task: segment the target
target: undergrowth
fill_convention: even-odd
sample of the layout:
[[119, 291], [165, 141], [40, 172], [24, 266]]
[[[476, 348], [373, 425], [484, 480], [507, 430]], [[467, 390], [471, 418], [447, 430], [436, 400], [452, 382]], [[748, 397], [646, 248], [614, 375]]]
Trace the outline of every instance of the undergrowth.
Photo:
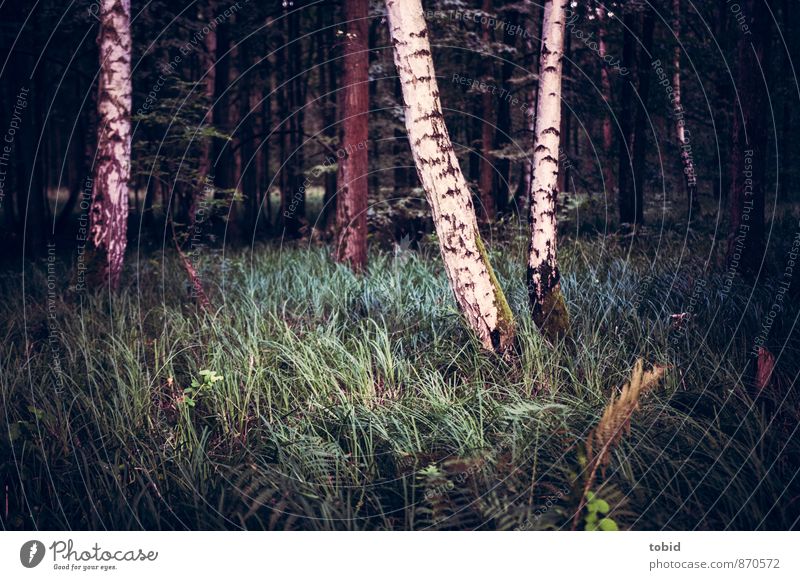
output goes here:
[[[610, 239], [564, 242], [562, 250], [562, 285], [574, 327], [571, 339], [551, 347], [540, 338], [525, 311], [523, 244], [493, 245], [492, 261], [519, 324], [519, 357], [503, 361], [483, 352], [462, 325], [433, 248], [371, 254], [369, 273], [360, 279], [331, 261], [323, 248], [264, 248], [193, 256], [214, 308], [208, 315], [193, 304], [183, 271], [175, 255], [133, 255], [121, 293], [75, 293], [72, 261], [60, 258], [48, 275], [47, 262], [1, 278], [0, 473], [3, 529], [570, 529], [575, 520], [593, 529], [782, 529], [796, 527], [800, 508], [798, 401], [793, 388], [798, 362], [793, 327], [774, 325], [769, 340], [777, 364], [768, 386], [755, 394], [749, 379], [754, 362], [748, 353], [771, 306], [775, 285], [767, 279], [754, 289], [736, 277], [732, 284], [698, 252], [663, 251], [674, 242]], [[595, 426], [639, 359], [666, 369], [660, 384], [646, 393], [587, 493], [586, 445]], [[781, 318], [794, 321], [798, 310], [787, 302]]]

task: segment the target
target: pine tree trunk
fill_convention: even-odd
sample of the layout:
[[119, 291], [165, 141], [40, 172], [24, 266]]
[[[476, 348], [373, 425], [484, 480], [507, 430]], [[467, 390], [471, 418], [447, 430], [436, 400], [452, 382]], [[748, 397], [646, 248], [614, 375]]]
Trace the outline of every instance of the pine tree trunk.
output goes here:
[[[216, 73], [217, 43], [216, 26], [210, 28], [203, 41], [203, 49], [200, 55], [201, 71], [201, 76], [204, 76], [204, 95], [208, 109], [203, 125], [215, 126], [216, 120], [214, 116], [214, 104], [216, 85]], [[198, 181], [190, 194], [190, 200], [188, 214], [188, 226], [190, 230], [194, 227], [199, 206], [207, 195], [212, 188], [214, 179], [211, 156], [212, 150], [212, 140], [204, 137], [202, 141], [198, 174]], [[214, 20], [216, 12], [216, 0], [208, 0], [204, 13], [204, 21], [207, 25]]]
[[[602, 139], [604, 150], [607, 156], [611, 154], [613, 145], [613, 138], [612, 117], [613, 113], [612, 100], [612, 92], [609, 71], [604, 59], [607, 53], [605, 21], [608, 9], [602, 6], [597, 8], [596, 12], [598, 20], [598, 48], [601, 61], [601, 93], [605, 102], [606, 112], [603, 116], [602, 133]], [[603, 169], [604, 188], [606, 192], [613, 192], [615, 188], [613, 171], [611, 159], [606, 158]]]
[[[491, 153], [494, 134], [494, 124], [491, 114], [494, 109], [492, 92], [486, 91], [481, 95], [481, 153], [478, 188], [480, 194], [481, 206], [479, 214], [483, 220], [490, 221], [495, 218], [495, 206], [492, 188], [494, 171], [493, 159]], [[488, 46], [491, 39], [489, 26], [483, 26], [482, 39], [484, 47]], [[492, 0], [483, 0], [482, 9], [483, 13], [490, 13], [492, 9]], [[493, 80], [491, 72], [492, 68], [492, 60], [484, 64], [489, 73], [485, 80], [490, 84]]]
[[686, 134], [681, 95], [681, 55], [680, 34], [681, 30], [680, 11], [681, 0], [673, 0], [673, 30], [676, 42], [673, 55], [673, 83], [674, 107], [676, 126], [676, 134], [680, 151], [681, 164], [685, 180], [688, 207], [691, 214], [695, 206], [696, 190], [696, 176], [694, 164]]
[[130, 175], [131, 135], [131, 104], [132, 100], [131, 63], [130, 0], [100, 0], [100, 28], [98, 39], [100, 62], [99, 85], [97, 101], [98, 113], [98, 129], [94, 184], [90, 214], [90, 238], [93, 249], [93, 274], [97, 282], [109, 285], [112, 290], [118, 288], [125, 254], [128, 210], [128, 182]]
[[530, 195], [530, 207], [529, 222], [531, 230], [527, 277], [529, 299], [533, 320], [548, 340], [556, 340], [569, 332], [569, 319], [566, 305], [560, 287], [560, 277], [557, 261], [557, 228], [556, 211], [559, 159], [559, 146], [561, 114], [562, 65], [566, 18], [566, 0], [547, 0], [544, 4], [544, 10], [540, 59], [533, 169], [533, 180]]
[[643, 16], [641, 44], [637, 66], [639, 104], [635, 117], [634, 132], [632, 144], [634, 201], [635, 210], [634, 225], [642, 225], [644, 221], [644, 194], [646, 178], [645, 173], [647, 146], [648, 120], [649, 114], [648, 109], [650, 86], [650, 75], [651, 69], [650, 62], [653, 44], [654, 22], [653, 11], [648, 11]]
[[388, 23], [394, 48], [394, 57], [402, 87], [407, 132], [418, 174], [430, 205], [446, 272], [457, 303], [469, 326], [485, 348], [505, 354], [514, 343], [514, 323], [510, 309], [489, 262], [487, 252], [481, 240], [470, 192], [460, 168], [443, 118], [426, 25], [420, 0], [387, 0]]
[[[534, 38], [541, 39], [541, 28], [542, 22], [540, 6], [529, 0], [525, 0], [524, 6], [531, 23], [531, 28], [535, 32], [525, 36], [526, 57], [529, 59], [527, 63], [534, 77], [538, 77], [538, 69], [541, 43], [534, 42]], [[523, 208], [529, 205], [530, 194], [533, 178], [532, 155], [523, 160], [520, 179], [514, 201], [517, 211], [521, 214]], [[524, 115], [525, 135], [523, 143], [532, 153], [535, 140], [535, 117], [534, 113], [536, 105], [538, 81], [528, 92], [528, 102]]]
[[369, 0], [345, 0], [344, 15], [348, 27], [344, 46], [343, 105], [341, 113], [342, 133], [341, 147], [344, 151], [344, 158], [339, 161], [336, 219], [337, 239], [335, 249], [335, 261], [347, 264], [356, 272], [364, 271], [367, 264], [367, 238], [368, 142], [369, 86], [368, 20]]
[[620, 76], [622, 85], [620, 109], [619, 115], [621, 135], [619, 145], [618, 198], [618, 206], [620, 225], [634, 223], [636, 219], [635, 197], [633, 191], [633, 127], [634, 107], [633, 103], [636, 67], [634, 63], [635, 57], [636, 19], [635, 14], [628, 12], [623, 16], [623, 33], [622, 66], [633, 73], [629, 76]]
[[[504, 214], [508, 212], [510, 191], [511, 165], [510, 161], [506, 156], [495, 160], [495, 182], [494, 186], [495, 198], [495, 210], [497, 214]], [[511, 141], [512, 128], [511, 95], [507, 94], [498, 101], [497, 108], [497, 125], [494, 140], [494, 150], [503, 150]], [[507, 17], [508, 27], [504, 29], [504, 43], [510, 47], [515, 47], [517, 35], [509, 33], [509, 30], [516, 30], [519, 25], [520, 15], [516, 8], [511, 10]], [[501, 67], [500, 86], [504, 88], [509, 87], [514, 70], [517, 65], [513, 62], [511, 54], [506, 54]]]
[[730, 267], [749, 277], [755, 276], [761, 268], [764, 255], [764, 215], [768, 140], [766, 96], [762, 83], [756, 80], [761, 78], [768, 59], [769, 32], [768, 11], [761, 3], [754, 0], [748, 0], [742, 3], [742, 11], [746, 15], [751, 35], [740, 34], [738, 50], [738, 66], [736, 82], [738, 101], [734, 101], [735, 106], [732, 132], [730, 216], [728, 243], [728, 261]]

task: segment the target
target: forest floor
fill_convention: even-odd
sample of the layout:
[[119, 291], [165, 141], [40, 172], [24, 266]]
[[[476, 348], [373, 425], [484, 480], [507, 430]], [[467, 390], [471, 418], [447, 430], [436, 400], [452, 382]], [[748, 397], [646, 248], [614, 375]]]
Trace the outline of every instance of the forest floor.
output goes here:
[[[492, 260], [518, 319], [519, 356], [504, 361], [482, 351], [460, 322], [434, 245], [371, 254], [369, 275], [359, 278], [332, 262], [323, 247], [268, 247], [194, 256], [215, 311], [206, 315], [191, 302], [184, 273], [174, 254], [131, 255], [123, 289], [115, 296], [60, 291], [74, 275], [64, 260], [28, 268], [24, 280], [16, 273], [0, 277], [0, 425], [0, 476], [3, 529], [93, 529], [584, 529], [592, 509], [621, 529], [796, 529], [800, 503], [797, 373], [796, 301], [788, 300], [767, 329], [782, 273], [785, 247], [775, 253], [775, 268], [755, 287], [721, 269], [718, 246], [662, 229], [659, 234], [635, 239], [599, 235], [567, 239], [561, 247], [563, 286], [572, 317], [574, 344], [547, 345], [526, 316], [524, 237], [492, 243]], [[667, 368], [663, 378], [642, 396], [627, 429], [620, 430], [606, 466], [588, 481], [586, 443], [615, 394], [627, 383], [638, 359]], [[766, 328], [766, 345], [776, 364], [768, 380], [758, 377], [750, 348]], [[588, 510], [581, 500], [587, 487], [597, 501]]]

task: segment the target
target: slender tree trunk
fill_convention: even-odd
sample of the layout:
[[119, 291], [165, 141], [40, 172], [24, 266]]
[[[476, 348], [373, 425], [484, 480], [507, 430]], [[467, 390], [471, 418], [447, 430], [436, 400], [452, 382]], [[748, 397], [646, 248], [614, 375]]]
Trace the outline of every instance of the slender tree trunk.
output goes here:
[[[406, 194], [409, 186], [409, 180], [408, 171], [404, 163], [404, 157], [403, 152], [407, 150], [404, 142], [405, 134], [399, 126], [394, 129], [393, 152], [394, 159], [393, 180], [393, 185], [395, 198]], [[394, 96], [398, 103], [402, 103], [402, 90], [399, 78], [396, 77], [394, 85]]]
[[681, 31], [680, 8], [681, 0], [673, 0], [673, 30], [676, 42], [673, 54], [673, 74], [674, 116], [676, 124], [676, 134], [680, 151], [681, 163], [685, 181], [688, 208], [691, 215], [695, 205], [697, 179], [690, 144], [686, 134], [684, 112], [682, 104], [681, 85], [681, 54], [680, 35]]
[[247, 40], [239, 44], [238, 55], [238, 67], [239, 103], [238, 110], [240, 122], [239, 127], [239, 147], [237, 153], [238, 179], [239, 187], [244, 201], [242, 206], [247, 213], [248, 225], [255, 226], [255, 211], [257, 207], [258, 176], [256, 154], [259, 149], [257, 141], [257, 128], [255, 124], [257, 117], [253, 110], [254, 100], [258, 95], [259, 87], [262, 83], [252, 81], [253, 75], [257, 74], [257, 69], [251, 69], [246, 75], [250, 60], [250, 47]]
[[[495, 109], [491, 92], [485, 91], [481, 97], [481, 109], [480, 116], [482, 121], [481, 142], [481, 152], [479, 182], [478, 186], [480, 194], [481, 206], [479, 214], [481, 218], [487, 221], [493, 220], [495, 216], [495, 206], [492, 188], [494, 171], [493, 159], [491, 153], [494, 134], [494, 123], [491, 113]], [[489, 26], [483, 26], [482, 39], [484, 47], [488, 47], [491, 40], [491, 30]], [[493, 60], [489, 57], [489, 62], [484, 64], [488, 72], [485, 80], [489, 83], [493, 82], [492, 68]], [[482, 9], [483, 13], [492, 13], [492, 0], [483, 0]]]
[[[789, 160], [793, 159], [795, 134], [793, 130], [794, 84], [785, 78], [784, 83], [786, 87], [783, 99], [779, 148], [780, 161], [778, 172], [779, 190], [781, 194], [786, 195], [793, 191], [794, 182], [793, 175], [793, 163]], [[794, 26], [792, 8], [796, 4], [789, 0], [782, 0], [782, 21], [783, 33], [786, 38], [793, 38]], [[791, 55], [788, 48], [784, 46], [779, 66], [782, 71], [791, 70], [792, 64]]]
[[560, 287], [560, 276], [557, 261], [557, 232], [556, 211], [559, 159], [559, 130], [561, 118], [562, 65], [566, 18], [566, 0], [546, 0], [544, 4], [542, 39], [539, 70], [540, 74], [538, 90], [533, 169], [534, 176], [531, 189], [529, 218], [531, 234], [530, 239], [527, 278], [529, 299], [533, 320], [548, 340], [556, 340], [569, 332], [569, 318], [566, 306]]
[[[542, 24], [541, 9], [538, 4], [534, 4], [531, 0], [526, 0], [524, 5], [531, 24], [532, 33], [525, 36], [526, 54], [530, 68], [534, 76], [538, 78], [538, 71], [541, 43], [534, 42], [534, 38], [541, 38], [541, 28]], [[532, 156], [523, 160], [520, 180], [515, 197], [515, 204], [519, 212], [529, 201], [533, 175], [532, 161]], [[524, 143], [532, 153], [535, 140], [535, 117], [534, 112], [536, 107], [538, 80], [528, 92], [528, 105], [525, 112], [524, 121], [526, 133]]]
[[[336, 44], [333, 25], [337, 16], [334, 11], [329, 22], [320, 21], [320, 29], [328, 25], [325, 35], [325, 42], [319, 43], [318, 52], [318, 62], [326, 64], [319, 70], [322, 80], [322, 92], [326, 94], [323, 111], [323, 132], [328, 143], [338, 143], [337, 126], [337, 102], [341, 100], [338, 95], [338, 75], [337, 62], [333, 57], [333, 48]], [[336, 204], [337, 198], [337, 173], [332, 171], [325, 171], [324, 176], [324, 196], [322, 213], [317, 222], [319, 227], [326, 239], [330, 239], [335, 229]], [[320, 9], [320, 20], [324, 13]]]
[[[500, 214], [506, 214], [509, 204], [511, 164], [507, 156], [495, 160], [495, 183], [494, 187], [496, 212]], [[512, 120], [511, 109], [511, 94], [505, 94], [500, 100], [497, 106], [497, 125], [494, 140], [494, 149], [503, 150], [511, 141]], [[504, 29], [504, 43], [510, 47], [515, 47], [517, 35], [509, 33], [509, 30], [517, 30], [520, 19], [520, 15], [517, 9], [512, 9], [507, 18], [509, 26]], [[510, 54], [506, 54], [501, 67], [501, 88], [508, 89], [515, 65]]]
[[737, 77], [736, 82], [738, 100], [735, 104], [732, 133], [730, 216], [728, 243], [728, 265], [749, 277], [756, 275], [761, 268], [764, 255], [764, 217], [767, 152], [768, 141], [766, 96], [761, 79], [768, 58], [769, 32], [769, 12], [761, 3], [754, 0], [747, 0], [741, 5], [752, 34], [739, 36]]
[[[612, 117], [613, 113], [612, 98], [612, 92], [609, 71], [604, 59], [607, 53], [606, 37], [607, 33], [605, 24], [607, 16], [607, 8], [602, 6], [597, 8], [596, 12], [598, 20], [598, 50], [602, 62], [600, 66], [601, 76], [601, 92], [606, 108], [602, 125], [602, 141], [604, 150], [607, 156], [612, 154], [613, 138]], [[606, 192], [613, 192], [615, 188], [614, 175], [611, 159], [606, 156], [603, 169], [604, 188]]]
[[[216, 26], [209, 27], [209, 31], [205, 36], [203, 42], [204, 46], [200, 56], [201, 70], [201, 76], [205, 75], [203, 88], [208, 110], [203, 122], [214, 127], [217, 121], [214, 116], [214, 103], [216, 91], [216, 77], [217, 43]], [[198, 174], [198, 181], [190, 194], [190, 198], [188, 214], [188, 226], [190, 230], [194, 227], [198, 208], [204, 197], [213, 187], [214, 178], [212, 164], [212, 140], [204, 137], [202, 141]], [[216, 12], [216, 0], [207, 0], [203, 21], [207, 24], [214, 20]]]
[[443, 118], [426, 25], [420, 0], [387, 0], [388, 23], [394, 48], [394, 57], [402, 87], [405, 111], [405, 123], [419, 177], [430, 205], [446, 272], [458, 305], [468, 324], [484, 347], [499, 353], [506, 353], [514, 343], [514, 323], [510, 309], [489, 262], [487, 252], [481, 240], [470, 192], [460, 168]]
[[369, 74], [368, 36], [369, 32], [369, 0], [345, 0], [344, 13], [348, 28], [344, 45], [343, 105], [341, 113], [342, 132], [341, 147], [344, 151], [344, 157], [339, 161], [336, 218], [337, 239], [335, 249], [335, 261], [348, 264], [356, 272], [365, 271], [367, 263], [367, 232], [368, 156]]
[[[560, 124], [560, 141], [557, 153], [560, 167], [558, 183], [558, 191], [564, 193], [568, 198], [570, 189], [570, 159], [569, 155], [572, 135], [572, 116], [568, 111], [566, 115], [561, 115]], [[564, 76], [569, 77], [570, 71], [571, 35], [566, 35], [564, 42], [562, 72], [562, 80]], [[561, 97], [566, 100], [566, 91], [562, 90]]]
[[284, 53], [286, 76], [284, 80], [286, 93], [285, 97], [288, 114], [281, 117], [287, 132], [287, 145], [289, 158], [282, 157], [286, 162], [284, 166], [286, 188], [282, 193], [282, 204], [281, 213], [285, 235], [290, 238], [300, 237], [305, 214], [306, 194], [303, 185], [302, 173], [304, 165], [304, 159], [302, 146], [303, 138], [303, 108], [304, 102], [301, 97], [301, 84], [307, 80], [302, 77], [302, 46], [299, 41], [289, 45], [287, 41], [297, 39], [300, 35], [299, 10], [299, 1], [292, 4], [284, 4], [286, 12], [287, 42]]
[[647, 108], [649, 102], [651, 61], [654, 27], [654, 17], [652, 11], [648, 11], [643, 15], [642, 34], [641, 40], [642, 44], [638, 59], [637, 70], [639, 101], [635, 118], [633, 141], [632, 145], [633, 153], [633, 181], [635, 210], [634, 217], [634, 225], [640, 225], [644, 223], [644, 208], [645, 170], [647, 147], [648, 119], [648, 112]]
[[94, 185], [90, 215], [90, 238], [94, 255], [93, 271], [97, 282], [108, 284], [111, 289], [118, 288], [125, 254], [128, 207], [128, 182], [130, 175], [131, 133], [131, 103], [132, 99], [131, 64], [130, 0], [100, 0], [100, 29], [98, 37], [100, 68], [97, 103], [98, 109], [98, 130]]
[[622, 67], [634, 72], [629, 76], [620, 76], [622, 87], [621, 93], [620, 114], [621, 137], [619, 141], [618, 201], [620, 225], [627, 224], [633, 224], [636, 220], [635, 198], [633, 188], [633, 128], [634, 112], [633, 97], [636, 74], [635, 57], [636, 15], [627, 11], [623, 18], [623, 34]]

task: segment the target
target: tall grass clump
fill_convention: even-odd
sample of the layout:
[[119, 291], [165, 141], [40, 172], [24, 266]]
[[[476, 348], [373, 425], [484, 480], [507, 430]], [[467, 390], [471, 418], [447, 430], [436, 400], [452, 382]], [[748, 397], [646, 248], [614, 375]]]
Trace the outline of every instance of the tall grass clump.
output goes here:
[[[515, 360], [499, 360], [484, 352], [462, 326], [435, 251], [374, 253], [368, 274], [360, 278], [332, 262], [324, 249], [267, 247], [201, 256], [194, 263], [212, 305], [208, 313], [194, 305], [177, 255], [139, 256], [126, 276], [128, 287], [116, 295], [74, 292], [67, 287], [73, 268], [66, 258], [58, 265], [58, 293], [49, 295], [46, 267], [28, 267], [23, 278], [8, 273], [0, 280], [2, 332], [0, 347], [0, 480], [5, 501], [0, 521], [5, 529], [564, 529], [585, 511], [587, 480], [592, 496], [608, 505], [607, 517], [622, 529], [783, 529], [797, 527], [798, 505], [797, 354], [793, 332], [780, 329], [770, 344], [777, 361], [771, 384], [757, 394], [750, 388], [751, 346], [771, 302], [768, 281], [754, 291], [738, 278], [731, 284], [697, 257], [667, 252], [659, 243], [608, 238], [568, 240], [563, 247], [563, 287], [573, 318], [573, 344], [547, 345], [527, 317], [521, 244], [513, 240], [491, 257], [519, 322], [520, 353]], [[586, 444], [597, 454], [609, 401], [629, 400], [631, 375], [638, 359], [668, 369], [658, 386], [635, 400], [637, 413], [622, 413], [624, 427], [603, 450], [603, 476], [597, 479]], [[785, 317], [798, 314], [787, 303]]]

